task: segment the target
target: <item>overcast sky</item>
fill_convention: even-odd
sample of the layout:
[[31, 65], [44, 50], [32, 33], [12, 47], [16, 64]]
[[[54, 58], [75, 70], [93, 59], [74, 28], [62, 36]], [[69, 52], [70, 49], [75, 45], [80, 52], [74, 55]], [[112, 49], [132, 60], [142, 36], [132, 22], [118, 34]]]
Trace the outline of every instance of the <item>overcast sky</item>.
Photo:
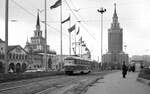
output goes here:
[[[131, 56], [132, 55], [139, 55], [150, 54], [150, 12], [150, 0], [66, 0], [71, 8], [76, 10], [81, 9], [77, 12], [73, 11], [77, 17], [79, 19], [76, 19], [67, 6], [65, 0], [63, 0], [63, 19], [68, 18], [70, 12], [71, 14], [71, 23], [72, 25], [76, 23], [81, 28], [79, 37], [78, 35], [77, 37], [77, 41], [81, 35], [82, 36], [90, 50], [92, 54], [92, 58], [97, 59], [98, 56], [100, 56], [100, 52], [101, 46], [100, 39], [100, 15], [97, 11], [97, 9], [103, 6], [103, 7], [107, 9], [107, 10], [104, 14], [104, 38], [103, 42], [104, 42], [103, 52], [106, 53], [108, 44], [108, 30], [110, 27], [111, 22], [112, 24], [112, 18], [114, 10], [114, 3], [118, 4], [117, 5], [117, 12], [119, 19], [120, 27], [123, 28], [123, 41], [124, 45], [127, 45], [126, 51], [124, 50], [126, 52]], [[43, 10], [44, 8], [44, 0], [9, 0], [9, 20], [16, 20], [15, 22], [9, 21], [9, 45], [21, 45], [24, 49], [24, 47], [26, 43], [27, 39], [27, 36], [30, 41], [30, 37], [32, 37], [34, 33], [36, 22], [37, 9]], [[58, 8], [50, 10], [49, 6], [53, 5], [57, 0], [47, 0], [47, 6], [48, 25], [49, 23], [48, 30], [48, 44], [50, 45], [50, 49], [54, 49], [59, 55], [60, 53], [60, 13], [59, 15], [60, 8]], [[5, 39], [4, 35], [5, 33], [4, 25], [5, 11], [5, 0], [0, 0], [0, 38], [4, 40]], [[63, 51], [64, 55], [69, 53], [68, 47], [69, 49], [68, 35], [67, 28], [68, 30], [69, 23], [65, 23], [64, 25], [63, 23]], [[40, 12], [40, 20], [43, 21], [44, 19], [44, 12]], [[41, 22], [41, 29], [43, 32], [43, 37], [44, 35], [44, 26]], [[75, 21], [81, 20], [81, 22], [82, 26]]]

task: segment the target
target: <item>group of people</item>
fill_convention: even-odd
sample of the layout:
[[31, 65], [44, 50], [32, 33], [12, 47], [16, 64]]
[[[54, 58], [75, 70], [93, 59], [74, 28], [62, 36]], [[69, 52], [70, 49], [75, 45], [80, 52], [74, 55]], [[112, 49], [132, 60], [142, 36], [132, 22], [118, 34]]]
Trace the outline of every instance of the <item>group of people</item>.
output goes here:
[[128, 66], [124, 63], [126, 62], [123, 62], [122, 69], [122, 74], [123, 78], [126, 78], [127, 72], [127, 71], [131, 72], [130, 71], [134, 72], [135, 70], [135, 66], [134, 65], [130, 66]]

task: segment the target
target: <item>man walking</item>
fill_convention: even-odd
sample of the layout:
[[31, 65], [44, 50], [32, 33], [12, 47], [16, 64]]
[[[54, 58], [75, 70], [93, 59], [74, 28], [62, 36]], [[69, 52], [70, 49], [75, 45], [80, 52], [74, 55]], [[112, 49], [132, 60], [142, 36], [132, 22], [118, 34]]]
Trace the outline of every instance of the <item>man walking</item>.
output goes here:
[[127, 66], [126, 66], [124, 61], [123, 60], [122, 71], [123, 78], [126, 78], [127, 70]]

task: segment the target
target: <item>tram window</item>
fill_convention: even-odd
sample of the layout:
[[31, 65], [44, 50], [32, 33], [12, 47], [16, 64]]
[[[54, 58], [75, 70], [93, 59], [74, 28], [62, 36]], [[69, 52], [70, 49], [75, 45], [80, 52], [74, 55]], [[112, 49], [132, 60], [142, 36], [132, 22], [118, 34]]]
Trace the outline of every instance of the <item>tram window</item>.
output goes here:
[[74, 60], [74, 64], [77, 64], [77, 60]]

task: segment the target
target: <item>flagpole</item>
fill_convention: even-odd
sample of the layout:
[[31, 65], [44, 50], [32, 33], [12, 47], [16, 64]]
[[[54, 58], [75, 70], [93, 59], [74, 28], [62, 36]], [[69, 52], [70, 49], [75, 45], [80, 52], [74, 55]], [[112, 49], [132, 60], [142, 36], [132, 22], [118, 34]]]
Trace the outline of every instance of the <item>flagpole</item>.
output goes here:
[[75, 56], [76, 54], [76, 26], [75, 28]]
[[79, 42], [79, 54], [81, 58], [81, 42]]
[[62, 20], [62, 0], [61, 0], [60, 11], [60, 49], [61, 53], [60, 57], [61, 61], [61, 69], [62, 67], [62, 62], [63, 64], [62, 55], [62, 22], [61, 24]]
[[47, 7], [46, 2], [47, 4], [46, 0], [45, 1], [45, 67], [46, 71], [48, 71], [47, 60], [47, 10], [46, 9]]
[[[69, 32], [69, 55], [71, 55], [71, 32]], [[71, 14], [69, 14], [70, 19], [69, 22], [69, 29], [71, 26]]]

